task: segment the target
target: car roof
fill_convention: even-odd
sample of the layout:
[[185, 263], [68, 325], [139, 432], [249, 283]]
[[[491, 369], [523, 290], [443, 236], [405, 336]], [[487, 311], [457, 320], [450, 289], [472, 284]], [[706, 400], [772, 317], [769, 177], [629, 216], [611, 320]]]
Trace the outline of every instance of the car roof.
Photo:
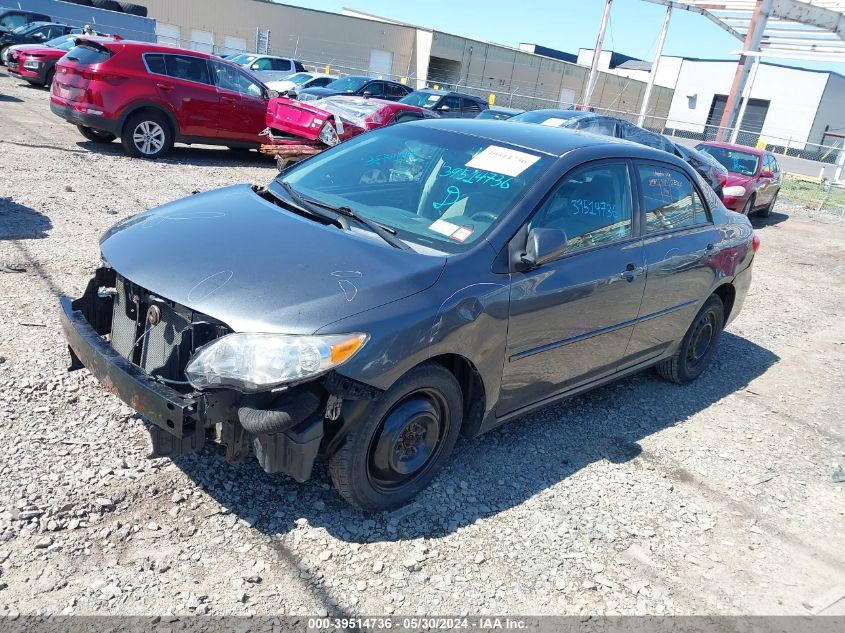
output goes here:
[[510, 120], [504, 125], [500, 121], [490, 120], [440, 118], [412, 123], [444, 131], [464, 134], [477, 137], [493, 144], [499, 142], [559, 157], [578, 148], [604, 146], [609, 148], [618, 147], [620, 155], [657, 160], [674, 164], [687, 165], [684, 161], [666, 152], [646, 146], [612, 137], [596, 135], [560, 128], [538, 125], [531, 123], [521, 123]]
[[[154, 52], [189, 55], [190, 56], [199, 57], [225, 63], [233, 63], [215, 55], [198, 51], [189, 50], [165, 44], [145, 42], [125, 39], [117, 40], [110, 37], [96, 36], [83, 36], [78, 39], [82, 42], [90, 41], [115, 47], [119, 46], [131, 50], [139, 50], [143, 53]], [[238, 66], [236, 63], [231, 65]]]
[[703, 146], [717, 147], [725, 149], [740, 151], [756, 155], [761, 157], [766, 153], [762, 150], [755, 148], [742, 145], [712, 141], [703, 141], [698, 144], [698, 146], [705, 145]]

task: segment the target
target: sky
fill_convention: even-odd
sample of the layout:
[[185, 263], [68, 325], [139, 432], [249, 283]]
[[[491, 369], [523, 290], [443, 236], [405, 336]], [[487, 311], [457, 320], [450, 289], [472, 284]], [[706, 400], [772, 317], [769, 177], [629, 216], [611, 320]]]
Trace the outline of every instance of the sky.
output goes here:
[[[603, 0], [429, 0], [281, 0], [288, 4], [335, 12], [345, 7], [472, 38], [515, 47], [521, 42], [538, 44], [577, 54], [578, 48], [594, 48], [604, 4]], [[665, 11], [665, 7], [640, 0], [614, 0], [603, 48], [648, 60], [653, 58]], [[731, 52], [741, 49], [743, 44], [703, 16], [686, 11], [674, 10], [663, 55], [724, 59], [738, 59]], [[845, 64], [776, 59], [770, 62], [845, 73]]]

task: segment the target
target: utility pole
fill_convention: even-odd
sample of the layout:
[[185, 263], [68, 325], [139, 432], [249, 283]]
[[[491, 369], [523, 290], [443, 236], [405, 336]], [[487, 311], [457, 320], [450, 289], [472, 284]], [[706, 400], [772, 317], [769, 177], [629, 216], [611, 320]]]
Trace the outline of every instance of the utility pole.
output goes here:
[[748, 103], [749, 102], [758, 71], [761, 60], [761, 56], [757, 55], [754, 59], [753, 65], [747, 85], [742, 98], [741, 103], [735, 124], [732, 131], [730, 141], [732, 143], [736, 143], [739, 131], [743, 121]]
[[604, 37], [611, 10], [612, 0], [605, 0], [605, 6], [599, 31], [595, 47], [587, 84], [583, 100], [584, 106], [589, 106], [593, 91], [597, 80], [599, 59], [602, 51]]
[[662, 28], [660, 34], [654, 60], [650, 72], [637, 123], [641, 127], [643, 127], [647, 112], [651, 94], [658, 70], [662, 54], [663, 48], [670, 22], [672, 11], [672, 6], [670, 3], [667, 7]]
[[727, 130], [734, 125], [739, 105], [739, 97], [743, 93], [751, 68], [750, 57], [746, 52], [759, 52], [760, 43], [772, 10], [773, 0], [757, 0], [744, 42], [743, 51], [739, 60], [731, 88], [717, 132], [716, 139], [723, 142], [727, 136]]

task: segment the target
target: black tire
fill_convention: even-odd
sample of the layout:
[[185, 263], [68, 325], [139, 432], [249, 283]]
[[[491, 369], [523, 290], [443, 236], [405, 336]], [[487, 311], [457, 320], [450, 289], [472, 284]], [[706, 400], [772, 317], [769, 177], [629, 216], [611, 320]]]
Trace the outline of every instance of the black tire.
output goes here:
[[124, 13], [143, 17], [147, 17], [148, 13], [147, 7], [131, 3], [125, 2], [118, 2], [122, 8]]
[[97, 8], [113, 11], [120, 12], [122, 13], [123, 11], [119, 3], [115, 0], [92, 0], [92, 5]]
[[11, 46], [2, 46], [4, 47], [0, 47], [0, 64], [5, 65], [7, 65], [7, 62], [8, 50]]
[[771, 214], [776, 202], [779, 191], [775, 193], [775, 194], [769, 204], [758, 212], [759, 216], [763, 218], [768, 218]]
[[121, 137], [121, 143], [124, 149], [130, 156], [149, 159], [155, 159], [165, 156], [172, 148], [174, 140], [168, 119], [164, 114], [154, 110], [143, 110], [129, 116], [124, 125]]
[[709, 365], [717, 347], [724, 324], [724, 307], [721, 299], [715, 294], [709, 297], [696, 316], [674, 355], [666, 360], [655, 366], [657, 373], [664, 379], [679, 384], [686, 384], [697, 378], [704, 372]]
[[108, 132], [97, 130], [86, 126], [78, 125], [77, 127], [80, 133], [87, 139], [96, 143], [108, 144], [115, 140], [116, 136]]
[[367, 512], [382, 511], [405, 504], [429, 483], [443, 466], [457, 440], [462, 420], [463, 402], [461, 389], [455, 377], [443, 366], [433, 363], [426, 363], [411, 370], [401, 378], [377, 400], [372, 402], [360, 425], [350, 433], [339, 450], [329, 459], [329, 470], [334, 486], [345, 500]]
[[741, 211], [743, 215], [750, 216], [754, 211], [755, 195], [752, 194], [748, 199]]

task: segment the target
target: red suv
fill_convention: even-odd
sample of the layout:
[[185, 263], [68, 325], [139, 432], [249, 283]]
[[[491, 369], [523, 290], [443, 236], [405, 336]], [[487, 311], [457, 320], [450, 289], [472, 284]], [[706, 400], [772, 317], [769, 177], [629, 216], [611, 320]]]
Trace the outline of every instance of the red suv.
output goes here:
[[267, 87], [236, 65], [207, 54], [145, 43], [92, 37], [80, 39], [57, 64], [51, 97], [51, 111], [77, 126], [82, 134], [91, 141], [107, 143], [119, 137], [126, 152], [134, 157], [155, 158], [163, 156], [172, 148], [174, 142], [224, 145], [233, 148], [257, 148], [261, 142], [259, 134], [265, 127]]

